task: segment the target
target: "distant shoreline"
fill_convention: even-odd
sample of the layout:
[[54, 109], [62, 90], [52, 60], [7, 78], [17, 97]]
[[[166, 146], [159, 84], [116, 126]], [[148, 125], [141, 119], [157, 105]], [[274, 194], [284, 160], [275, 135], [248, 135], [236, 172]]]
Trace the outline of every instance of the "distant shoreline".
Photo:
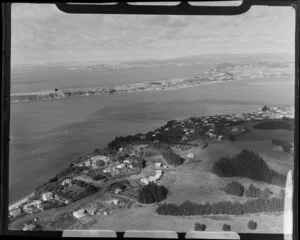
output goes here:
[[218, 83], [245, 80], [262, 77], [264, 78], [277, 77], [288, 77], [285, 74], [281, 75], [241, 77], [237, 77], [226, 72], [222, 74], [224, 75], [209, 77], [178, 78], [156, 81], [141, 83], [135, 83], [117, 86], [110, 88], [105, 87], [101, 88], [74, 88], [59, 90], [42, 91], [38, 92], [20, 93], [11, 94], [11, 103], [30, 102], [40, 101], [68, 99], [73, 97], [86, 96], [101, 95], [123, 93], [143, 92], [156, 91], [166, 91], [182, 89]]

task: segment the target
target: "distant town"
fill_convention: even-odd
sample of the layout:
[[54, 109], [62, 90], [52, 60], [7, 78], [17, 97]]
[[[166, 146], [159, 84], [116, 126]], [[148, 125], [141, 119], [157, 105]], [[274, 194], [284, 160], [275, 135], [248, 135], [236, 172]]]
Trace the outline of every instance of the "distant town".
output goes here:
[[[40, 228], [48, 230], [63, 227], [69, 227], [74, 224], [78, 224], [86, 229], [97, 227], [97, 221], [102, 222], [112, 214], [116, 214], [120, 211], [125, 211], [134, 207], [139, 209], [148, 204], [162, 202], [168, 200], [168, 193], [174, 186], [177, 173], [179, 177], [181, 167], [186, 167], [190, 164], [199, 164], [202, 160], [197, 156], [212, 146], [219, 146], [222, 142], [230, 144], [238, 143], [239, 139], [256, 136], [254, 131], [280, 130], [289, 132], [293, 129], [294, 107], [263, 106], [255, 112], [247, 113], [217, 115], [201, 117], [194, 116], [184, 120], [171, 120], [159, 129], [143, 134], [139, 134], [132, 136], [118, 137], [109, 143], [106, 149], [95, 149], [93, 153], [79, 158], [72, 162], [69, 167], [60, 172], [46, 183], [40, 186], [28, 197], [9, 207], [9, 213], [10, 225], [12, 229], [29, 230], [35, 230]], [[286, 154], [293, 155], [294, 148], [293, 143], [282, 140], [273, 140], [271, 144], [281, 147]], [[267, 197], [268, 201], [279, 196], [282, 186], [274, 189], [270, 184]], [[162, 209], [168, 205], [158, 206], [156, 212], [161, 214], [169, 212]], [[56, 210], [57, 219], [50, 220], [54, 209]], [[224, 74], [222, 79], [235, 79], [235, 77]], [[167, 82], [164, 82], [153, 86], [161, 86]], [[54, 222], [51, 226], [47, 225], [50, 221]], [[275, 210], [280, 210], [279, 204]], [[216, 78], [220, 81], [219, 74]], [[194, 81], [186, 81], [190, 83]]]

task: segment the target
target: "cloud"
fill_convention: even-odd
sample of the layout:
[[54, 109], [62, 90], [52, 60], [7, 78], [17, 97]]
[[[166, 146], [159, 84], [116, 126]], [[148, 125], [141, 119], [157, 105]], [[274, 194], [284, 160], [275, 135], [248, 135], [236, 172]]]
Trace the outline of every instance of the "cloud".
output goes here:
[[160, 57], [173, 56], [193, 53], [196, 54], [206, 52], [259, 52], [265, 49], [269, 51], [283, 51], [292, 52], [294, 41], [294, 9], [284, 7], [252, 7], [246, 14], [235, 16], [207, 16], [129, 15], [66, 14], [58, 10], [55, 5], [47, 4], [27, 4], [19, 3], [12, 6], [12, 64], [30, 62], [31, 63], [57, 61], [72, 61], [76, 59], [84, 61], [91, 59], [96, 59], [104, 55], [116, 59], [134, 58], [154, 56]]

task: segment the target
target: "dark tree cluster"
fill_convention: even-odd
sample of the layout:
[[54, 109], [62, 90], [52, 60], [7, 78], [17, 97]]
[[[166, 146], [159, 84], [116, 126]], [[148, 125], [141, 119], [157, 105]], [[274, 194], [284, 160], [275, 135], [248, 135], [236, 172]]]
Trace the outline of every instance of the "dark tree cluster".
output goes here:
[[222, 231], [231, 231], [231, 225], [227, 224], [224, 224], [222, 227]]
[[220, 214], [237, 215], [253, 213], [266, 212], [282, 211], [284, 208], [284, 199], [280, 198], [274, 198], [264, 199], [258, 198], [260, 199], [253, 199], [243, 203], [237, 202], [224, 201], [213, 203], [200, 204], [194, 203], [187, 201], [179, 205], [171, 204], [166, 204], [166, 203], [159, 205], [156, 211], [158, 214], [163, 215], [184, 216], [201, 215]]
[[293, 147], [291, 143], [288, 142], [281, 139], [274, 139], [272, 140], [272, 144], [274, 144], [274, 145], [282, 147], [283, 151], [287, 153], [291, 153], [291, 151], [292, 147]]
[[252, 220], [248, 222], [248, 228], [251, 230], [255, 230], [256, 229], [258, 225], [257, 222], [256, 222]]
[[139, 193], [138, 197], [138, 201], [145, 204], [150, 204], [155, 202], [159, 202], [167, 198], [168, 190], [163, 186], [159, 186], [156, 184], [152, 182], [150, 182], [150, 183], [142, 187], [142, 188]]
[[256, 187], [252, 184], [250, 184], [248, 188], [245, 188], [243, 185], [236, 181], [234, 181], [228, 184], [227, 184], [223, 190], [228, 194], [229, 194], [240, 197], [245, 197], [264, 198], [269, 198], [273, 192], [268, 188], [267, 187], [262, 190], [261, 189]]
[[252, 151], [243, 149], [240, 153], [233, 157], [223, 157], [213, 164], [212, 172], [221, 177], [244, 177], [249, 178], [254, 180], [263, 181], [272, 184], [281, 186], [285, 186], [285, 176], [280, 174], [269, 168], [263, 159]]
[[224, 189], [224, 191], [228, 194], [234, 195], [240, 197], [242, 197], [244, 193], [244, 186], [238, 182], [236, 181], [232, 181], [232, 182], [227, 184]]
[[205, 224], [201, 224], [197, 222], [196, 224], [195, 222], [194, 229], [196, 231], [205, 231], [207, 227], [206, 226]]
[[267, 130], [281, 130], [279, 129], [288, 130], [292, 131], [292, 125], [285, 121], [269, 121], [265, 122], [262, 122], [257, 124], [253, 126], [254, 129]]

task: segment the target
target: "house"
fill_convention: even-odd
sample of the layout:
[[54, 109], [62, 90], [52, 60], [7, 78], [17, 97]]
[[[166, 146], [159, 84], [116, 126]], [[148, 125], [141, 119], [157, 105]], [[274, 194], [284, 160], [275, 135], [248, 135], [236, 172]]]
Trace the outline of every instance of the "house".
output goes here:
[[117, 205], [119, 204], [119, 200], [117, 199], [114, 199], [106, 201], [107, 203]]
[[156, 164], [155, 162], [155, 167], [162, 167], [163, 164], [161, 162], [157, 162]]
[[128, 168], [132, 169], [133, 167], [133, 165], [128, 165]]
[[118, 169], [123, 169], [121, 168], [125, 167], [125, 164], [124, 163], [116, 165], [117, 170]]
[[192, 153], [188, 153], [187, 156], [189, 159], [193, 159], [194, 158], [194, 154]]
[[39, 208], [37, 209], [43, 210], [42, 205], [42, 201], [40, 200], [35, 200], [35, 201], [28, 203], [23, 206], [23, 211], [28, 213], [32, 213], [34, 209], [35, 208]]
[[64, 180], [63, 180], [61, 184], [63, 186], [71, 186], [72, 184], [72, 179], [68, 179], [68, 178]]
[[106, 163], [111, 159], [107, 156], [103, 155], [95, 155], [97, 156], [93, 156], [91, 159], [93, 162], [102, 161]]
[[115, 189], [114, 192], [116, 194], [118, 194], [123, 191], [119, 188]]
[[238, 128], [234, 127], [234, 129], [233, 127], [231, 131], [233, 132], [237, 132], [238, 130]]
[[218, 141], [222, 141], [223, 140], [223, 136], [221, 135], [218, 136]]
[[73, 216], [78, 219], [84, 217], [85, 217], [86, 210], [84, 209], [80, 209], [78, 210], [73, 212]]
[[42, 196], [42, 200], [44, 201], [48, 201], [53, 199], [53, 193], [51, 192], [45, 192], [47, 193], [43, 193]]
[[18, 206], [18, 208], [14, 208], [9, 211], [9, 215], [13, 217], [16, 217], [21, 214], [21, 210]]
[[32, 231], [36, 229], [38, 227], [34, 224], [24, 224], [23, 231]]
[[125, 163], [130, 164], [131, 162], [131, 161], [127, 159], [122, 162]]
[[107, 216], [105, 215], [109, 215], [109, 212], [108, 211], [104, 211], [103, 214], [103, 215]]
[[146, 178], [141, 178], [140, 180], [143, 184], [147, 185], [149, 182], [150, 181]]

